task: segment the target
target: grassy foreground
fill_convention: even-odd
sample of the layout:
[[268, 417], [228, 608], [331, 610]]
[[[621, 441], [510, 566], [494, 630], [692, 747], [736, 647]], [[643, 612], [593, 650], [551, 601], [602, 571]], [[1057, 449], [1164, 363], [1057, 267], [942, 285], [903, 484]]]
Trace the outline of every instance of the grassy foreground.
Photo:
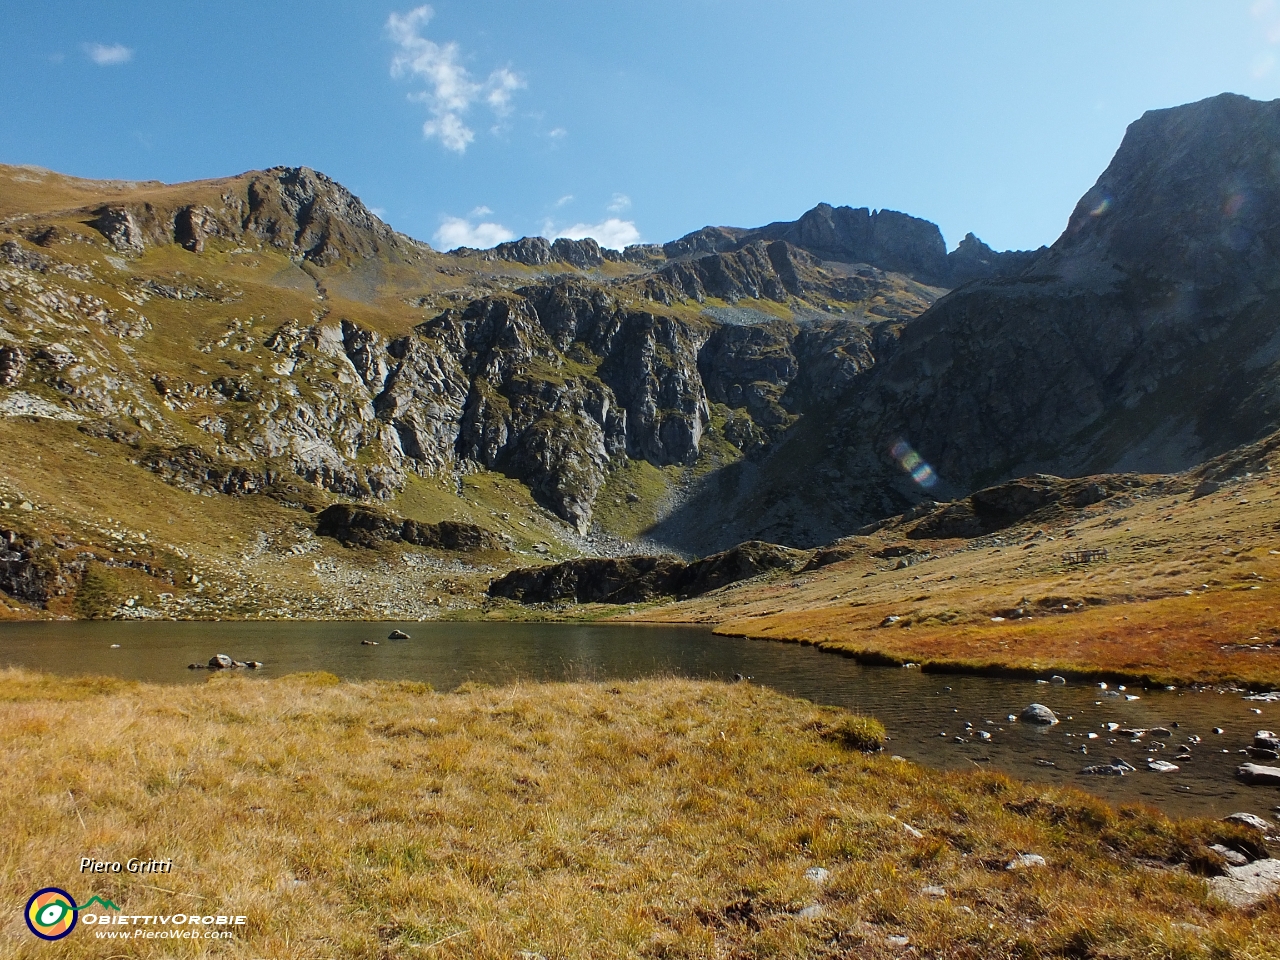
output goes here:
[[[413, 683], [342, 683], [324, 673], [264, 681], [219, 676], [201, 685], [162, 688], [102, 679], [69, 680], [10, 669], [0, 675], [0, 837], [3, 849], [1, 952], [6, 957], [587, 957], [872, 957], [900, 953], [904, 936], [920, 955], [955, 957], [1280, 957], [1280, 903], [1241, 913], [1210, 900], [1198, 872], [1213, 868], [1212, 840], [1249, 837], [1237, 827], [1202, 821], [1170, 821], [1149, 810], [1111, 808], [1080, 793], [1041, 790], [992, 773], [941, 773], [849, 748], [875, 732], [875, 724], [753, 686], [670, 680], [612, 684], [517, 685], [438, 694]], [[62, 886], [82, 904], [96, 893], [133, 915], [197, 912], [246, 914], [242, 937], [231, 941], [103, 941], [84, 923], [56, 945], [39, 942], [25, 930], [21, 907], [36, 888]], [[77, 869], [83, 858], [173, 858], [172, 874], [86, 876]], [[1019, 854], [1040, 854], [1046, 866], [1006, 870]], [[824, 883], [805, 877], [814, 866], [830, 871]]]

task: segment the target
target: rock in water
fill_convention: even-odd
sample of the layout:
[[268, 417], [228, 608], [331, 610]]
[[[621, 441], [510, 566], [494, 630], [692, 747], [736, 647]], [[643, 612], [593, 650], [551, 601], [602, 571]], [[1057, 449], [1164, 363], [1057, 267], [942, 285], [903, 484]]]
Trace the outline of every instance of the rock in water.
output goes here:
[[1273, 767], [1250, 763], [1244, 763], [1237, 769], [1237, 776], [1243, 781], [1251, 785], [1280, 786], [1280, 767]]
[[1051, 709], [1041, 704], [1032, 703], [1023, 710], [1019, 717], [1020, 722], [1042, 725], [1054, 725], [1060, 722]]
[[398, 629], [394, 629], [388, 636], [388, 639], [395, 640], [405, 640], [410, 639], [410, 635]]
[[373, 640], [365, 639], [361, 641], [361, 645], [379, 645], [379, 642]]
[[209, 669], [228, 669], [235, 667], [235, 661], [229, 656], [225, 654], [217, 654], [209, 660], [207, 665]]
[[1100, 764], [1083, 767], [1081, 771], [1081, 775], [1092, 776], [1125, 776], [1128, 772], [1127, 768], [1112, 764]]

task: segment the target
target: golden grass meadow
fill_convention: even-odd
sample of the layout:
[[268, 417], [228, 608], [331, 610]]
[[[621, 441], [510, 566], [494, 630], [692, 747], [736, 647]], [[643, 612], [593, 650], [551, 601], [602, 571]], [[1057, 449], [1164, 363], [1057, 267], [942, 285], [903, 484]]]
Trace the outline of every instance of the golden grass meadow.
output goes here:
[[[1151, 809], [1111, 807], [1082, 793], [1038, 788], [992, 772], [942, 773], [855, 747], [872, 745], [881, 732], [875, 722], [749, 685], [658, 678], [626, 683], [472, 685], [444, 695], [410, 682], [348, 683], [324, 673], [265, 681], [228, 675], [185, 686], [154, 686], [110, 679], [70, 679], [12, 669], [0, 674], [0, 800], [5, 908], [0, 953], [7, 957], [465, 958], [1030, 957], [1280, 957], [1280, 907], [1274, 899], [1241, 911], [1210, 898], [1203, 874], [1222, 864], [1208, 843], [1258, 844], [1257, 834], [1229, 823], [1168, 819]], [[56, 945], [39, 942], [23, 928], [22, 904], [42, 886], [62, 886], [83, 905], [94, 894], [113, 901], [125, 915], [230, 914], [247, 917], [235, 940], [146, 940], [147, 926], [111, 927], [145, 934], [127, 941], [98, 938], [99, 927], [83, 923]], [[169, 875], [81, 874], [81, 857], [120, 858], [172, 858]], [[1044, 857], [1044, 864], [1010, 869], [1024, 854]]]

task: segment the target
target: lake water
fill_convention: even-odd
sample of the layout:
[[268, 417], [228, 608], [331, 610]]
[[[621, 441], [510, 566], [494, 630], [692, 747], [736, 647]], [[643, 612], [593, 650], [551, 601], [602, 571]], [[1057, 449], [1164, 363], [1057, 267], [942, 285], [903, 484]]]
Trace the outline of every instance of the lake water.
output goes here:
[[[266, 664], [249, 676], [273, 677], [300, 671], [325, 670], [348, 679], [414, 679], [447, 691], [466, 681], [626, 679], [661, 674], [728, 680], [738, 672], [790, 695], [852, 708], [878, 717], [890, 732], [890, 752], [939, 768], [995, 768], [1025, 779], [1079, 787], [1116, 802], [1148, 802], [1171, 813], [1219, 816], [1243, 809], [1269, 818], [1280, 801], [1280, 789], [1244, 786], [1233, 776], [1256, 729], [1280, 729], [1280, 703], [1247, 701], [1238, 693], [1128, 689], [1135, 701], [1106, 694], [1092, 684], [1045, 685], [1033, 681], [921, 673], [918, 669], [859, 666], [852, 660], [804, 646], [715, 636], [705, 629], [618, 625], [463, 623], [44, 622], [0, 625], [0, 666], [20, 666], [63, 674], [102, 674], [159, 683], [204, 683], [210, 673], [186, 668], [219, 653]], [[1007, 720], [1032, 701], [1048, 705], [1063, 721], [1055, 727], [1036, 727]], [[1138, 770], [1121, 779], [1082, 776], [1081, 767], [1123, 757]], [[1136, 743], [1105, 728], [1108, 721], [1126, 728], [1171, 727], [1175, 736], [1162, 742], [1146, 736]], [[1148, 756], [1177, 763], [1179, 771], [1158, 775], [1145, 767]], [[1191, 760], [1173, 760], [1180, 747], [1196, 737]], [[393, 642], [386, 637], [396, 627], [413, 639]]]

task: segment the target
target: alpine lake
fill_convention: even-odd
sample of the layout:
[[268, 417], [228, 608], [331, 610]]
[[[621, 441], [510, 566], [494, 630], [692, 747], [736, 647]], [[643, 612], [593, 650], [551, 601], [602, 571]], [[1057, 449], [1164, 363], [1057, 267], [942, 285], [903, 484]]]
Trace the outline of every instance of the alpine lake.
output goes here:
[[[444, 693], [468, 681], [498, 685], [515, 681], [607, 681], [666, 675], [765, 684], [786, 694], [875, 716], [889, 731], [888, 752], [931, 768], [994, 768], [1024, 780], [1083, 789], [1114, 803], [1144, 803], [1175, 815], [1221, 816], [1243, 810], [1270, 818], [1280, 801], [1280, 788], [1244, 785], [1235, 775], [1257, 730], [1280, 727], [1280, 701], [1247, 698], [1244, 691], [1122, 687], [1074, 681], [1068, 683], [924, 672], [919, 669], [870, 666], [807, 646], [718, 636], [703, 628], [599, 624], [463, 622], [80, 622], [0, 624], [0, 665], [67, 675], [106, 675], [157, 684], [206, 683], [212, 672], [188, 667], [223, 652], [240, 661], [262, 661], [262, 668], [235, 672], [262, 679], [307, 671], [327, 671], [347, 680], [416, 680]], [[1049, 706], [1061, 722], [1044, 727], [1014, 720], [1031, 702]], [[1119, 757], [1135, 768], [1125, 776], [1083, 775], [1085, 766], [1109, 763]], [[1156, 773], [1151, 760], [1170, 762], [1178, 769]], [[394, 629], [409, 634], [408, 640], [388, 639]]]

